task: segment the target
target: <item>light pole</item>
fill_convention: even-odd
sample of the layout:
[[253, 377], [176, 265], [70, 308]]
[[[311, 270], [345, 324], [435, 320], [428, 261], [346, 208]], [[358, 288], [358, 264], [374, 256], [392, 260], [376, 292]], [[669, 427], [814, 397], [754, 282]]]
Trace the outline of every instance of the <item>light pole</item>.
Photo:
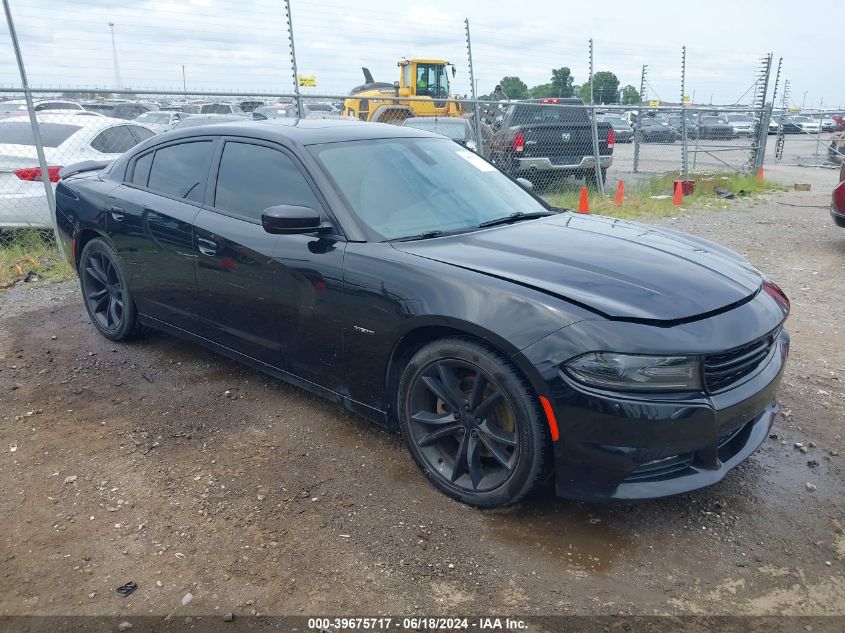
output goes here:
[[806, 98], [808, 91], [807, 89], [804, 93], [802, 100], [802, 103], [801, 110], [803, 110], [805, 106]]
[[185, 65], [183, 63], [181, 66], [182, 70], [183, 86], [183, 92], [186, 99], [187, 95], [186, 84]]
[[121, 88], [121, 84], [118, 60], [115, 41], [114, 26], [116, 25], [112, 22], [109, 22], [108, 24], [110, 28], [112, 45], [113, 53], [113, 59], [114, 81], [115, 88]]

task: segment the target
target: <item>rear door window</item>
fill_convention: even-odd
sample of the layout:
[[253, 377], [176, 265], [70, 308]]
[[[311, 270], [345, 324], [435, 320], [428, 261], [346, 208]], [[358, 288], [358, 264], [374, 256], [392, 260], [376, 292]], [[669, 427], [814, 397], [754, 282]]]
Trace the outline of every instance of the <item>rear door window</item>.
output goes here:
[[149, 152], [135, 160], [131, 182], [139, 186], [146, 187], [148, 182], [150, 170], [152, 163], [154, 152]]
[[[29, 121], [11, 121], [9, 122], [0, 122], [0, 144], [33, 145], [35, 144], [31, 126]], [[39, 128], [43, 145], [47, 147], [58, 147], [67, 140], [75, 133], [80, 130], [80, 126], [61, 123], [52, 123], [40, 122]]]
[[138, 142], [137, 138], [133, 135], [129, 127], [130, 126], [121, 125], [108, 128], [99, 133], [91, 142], [91, 147], [100, 152], [110, 154], [123, 153], [135, 146]]
[[235, 142], [227, 142], [222, 155], [216, 185], [214, 207], [258, 222], [264, 209], [277, 205], [297, 205], [319, 210], [321, 206], [307, 180], [292, 159], [280, 151], [266, 146]]
[[147, 188], [165, 195], [200, 203], [204, 200], [205, 184], [211, 160], [214, 143], [210, 140], [203, 140], [172, 145], [156, 150], [151, 167]]

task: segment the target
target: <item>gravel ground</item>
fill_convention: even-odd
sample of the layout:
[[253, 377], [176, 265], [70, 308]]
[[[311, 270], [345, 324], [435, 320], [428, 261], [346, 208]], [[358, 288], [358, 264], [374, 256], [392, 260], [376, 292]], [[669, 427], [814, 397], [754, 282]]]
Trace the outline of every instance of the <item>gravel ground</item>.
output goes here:
[[[792, 300], [792, 354], [780, 396], [784, 409], [769, 440], [718, 486], [656, 503], [592, 505], [559, 500], [543, 490], [512, 509], [477, 511], [440, 496], [417, 471], [399, 439], [330, 404], [172, 337], [156, 334], [134, 344], [114, 344], [96, 335], [83, 309], [75, 281], [48, 286], [22, 285], [0, 295], [0, 614], [141, 616], [278, 613], [303, 614], [519, 613], [526, 614], [845, 614], [845, 447], [842, 424], [845, 409], [842, 280], [845, 236], [827, 217], [828, 188], [808, 193], [789, 192], [762, 200], [682, 213], [661, 223], [713, 239], [741, 251], [782, 286]], [[119, 597], [114, 589], [131, 580], [139, 587], [130, 597]]]

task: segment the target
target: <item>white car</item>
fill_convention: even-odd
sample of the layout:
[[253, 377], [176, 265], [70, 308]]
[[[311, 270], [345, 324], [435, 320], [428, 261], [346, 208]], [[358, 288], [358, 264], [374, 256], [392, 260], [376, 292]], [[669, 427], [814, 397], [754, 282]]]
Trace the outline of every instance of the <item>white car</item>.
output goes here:
[[792, 122], [799, 126], [802, 132], [810, 134], [818, 134], [821, 130], [821, 122], [817, 119], [807, 116], [792, 116]]
[[733, 130], [734, 135], [739, 136], [751, 136], [754, 134], [756, 122], [753, 118], [745, 114], [727, 114], [722, 116], [722, 120], [729, 125], [730, 125]]
[[150, 111], [142, 114], [135, 118], [134, 121], [147, 127], [158, 133], [170, 130], [178, 123], [188, 116], [182, 112], [174, 111]]
[[[21, 227], [52, 228], [52, 221], [40, 170], [31, 126], [28, 118], [17, 117], [13, 119], [0, 120], [0, 228], [16, 228]], [[156, 134], [149, 128], [132, 122], [100, 116], [69, 116], [65, 114], [38, 114], [38, 122], [51, 182], [57, 183], [59, 170], [64, 166], [87, 160], [113, 160], [138, 143]]]

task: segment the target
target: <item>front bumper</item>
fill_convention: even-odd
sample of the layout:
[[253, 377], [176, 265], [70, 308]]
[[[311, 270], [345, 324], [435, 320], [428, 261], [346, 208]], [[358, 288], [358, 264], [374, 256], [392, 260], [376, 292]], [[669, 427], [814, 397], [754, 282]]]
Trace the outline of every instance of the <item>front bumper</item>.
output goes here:
[[831, 203], [830, 213], [833, 220], [836, 225], [840, 227], [845, 228], [845, 213], [837, 209], [835, 205]]
[[[585, 169], [595, 169], [595, 158], [592, 156], [584, 156], [577, 163], [566, 161], [560, 163], [554, 162], [548, 157], [524, 157], [515, 159], [517, 172], [538, 171], [575, 171]], [[611, 166], [613, 159], [612, 155], [604, 155], [600, 157], [600, 164], [602, 168], [608, 168]]]
[[676, 495], [714, 484], [757, 449], [766, 437], [779, 408], [775, 399], [789, 350], [789, 335], [781, 330], [766, 360], [743, 382], [720, 393], [650, 397], [646, 394], [638, 397], [591, 389], [575, 382], [561, 372], [550, 383], [554, 409], [560, 428], [560, 440], [554, 443], [556, 490], [559, 496], [584, 500], [636, 500]]

